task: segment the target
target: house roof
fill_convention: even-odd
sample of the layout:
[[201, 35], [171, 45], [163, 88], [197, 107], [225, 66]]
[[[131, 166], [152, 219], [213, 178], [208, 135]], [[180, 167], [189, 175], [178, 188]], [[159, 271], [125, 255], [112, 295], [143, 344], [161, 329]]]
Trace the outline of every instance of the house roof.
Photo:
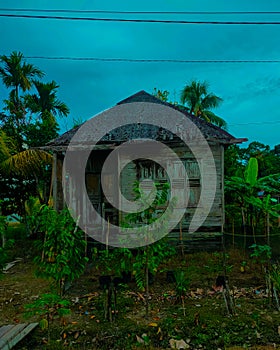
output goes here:
[[[167, 102], [165, 102], [142, 90], [127, 98], [117, 103], [117, 106], [136, 102], [153, 103], [167, 106], [181, 113], [198, 127], [207, 141], [209, 141], [224, 144], [232, 144], [247, 141], [246, 137], [241, 139], [236, 138], [226, 131], [204, 120], [192, 115], [182, 108]], [[123, 126], [111, 131], [102, 138], [101, 143], [111, 144], [113, 143], [122, 142], [140, 137], [151, 138], [159, 140], [173, 139], [170, 132], [154, 125], [148, 124], [142, 124], [141, 126], [133, 124]], [[66, 132], [57, 138], [49, 142], [44, 148], [46, 149], [61, 150], [67, 147], [73, 137], [78, 130], [84, 123]]]

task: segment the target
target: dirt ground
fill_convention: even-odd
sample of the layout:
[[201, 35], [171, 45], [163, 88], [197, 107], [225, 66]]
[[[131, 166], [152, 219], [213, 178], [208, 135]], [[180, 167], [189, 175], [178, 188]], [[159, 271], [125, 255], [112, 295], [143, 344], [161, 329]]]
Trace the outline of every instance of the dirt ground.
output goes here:
[[[134, 281], [117, 291], [117, 305], [112, 323], [104, 319], [104, 307], [105, 293], [99, 288], [98, 273], [93, 265], [89, 265], [85, 274], [71, 286], [64, 296], [71, 304], [71, 314], [62, 319], [54, 320], [50, 325], [50, 340], [48, 341], [47, 331], [39, 327], [14, 348], [17, 349], [163, 349], [170, 349], [172, 344], [176, 347], [182, 340], [186, 349], [280, 349], [280, 313], [273, 305], [269, 305], [261, 269], [251, 261], [247, 262], [244, 272], [241, 267], [245, 257], [236, 252], [229, 255], [228, 268], [229, 281], [235, 304], [235, 315], [228, 316], [222, 292], [213, 288], [217, 276], [220, 272], [219, 254], [199, 253], [172, 260], [159, 269], [154, 282], [150, 287], [150, 304], [149, 317], [145, 319], [145, 303], [144, 292], [138, 290]], [[35, 269], [32, 256], [27, 250], [22, 250], [21, 254], [17, 251], [12, 258], [22, 258], [2, 276], [0, 283], [0, 325], [39, 321], [41, 317], [36, 316], [26, 319], [24, 306], [38, 299], [40, 295], [51, 291], [49, 281], [35, 277]], [[179, 267], [188, 271], [191, 282], [190, 289], [184, 299], [184, 306], [176, 300], [174, 284], [166, 282], [166, 270]]]

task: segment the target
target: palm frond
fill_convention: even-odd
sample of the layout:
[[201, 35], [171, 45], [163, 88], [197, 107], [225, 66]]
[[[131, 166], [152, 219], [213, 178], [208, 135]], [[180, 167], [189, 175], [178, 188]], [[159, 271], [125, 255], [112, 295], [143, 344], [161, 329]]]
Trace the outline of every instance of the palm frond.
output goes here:
[[40, 171], [42, 165], [51, 164], [52, 162], [52, 155], [47, 152], [42, 150], [33, 149], [29, 149], [18, 153], [8, 158], [0, 163], [0, 167], [1, 171], [7, 175], [16, 174], [27, 176], [28, 175]]
[[11, 87], [16, 89], [20, 88], [24, 91], [29, 90], [33, 84], [32, 79], [38, 77], [43, 77], [44, 73], [36, 67], [34, 65], [24, 62], [23, 57], [23, 53], [14, 51], [8, 56], [4, 55], [0, 56], [0, 60], [3, 66], [0, 70], [0, 74], [4, 83], [6, 87], [10, 88]]
[[227, 128], [227, 122], [223, 119], [212, 112], [208, 110], [204, 110], [202, 114], [204, 115], [204, 119], [217, 126], [221, 128], [226, 130]]
[[70, 112], [69, 109], [65, 103], [59, 100], [56, 96], [56, 91], [59, 86], [54, 80], [48, 83], [43, 83], [34, 79], [33, 83], [36, 88], [38, 95], [32, 95], [28, 99], [28, 106], [32, 112], [39, 112], [43, 120], [52, 115], [52, 119], [56, 119], [53, 117], [57, 115], [63, 117], [67, 116]]
[[15, 152], [16, 148], [16, 147], [12, 139], [8, 136], [6, 134], [3, 130], [0, 130], [0, 161], [2, 161], [8, 158]]
[[212, 93], [208, 93], [208, 86], [207, 82], [191, 81], [191, 83], [185, 86], [181, 93], [181, 102], [187, 105], [190, 109], [190, 113], [192, 113], [196, 116], [214, 124], [222, 128], [226, 129], [227, 126], [225, 121], [221, 118], [217, 116], [212, 112], [209, 109], [218, 107], [222, 101], [222, 98]]
[[203, 109], [215, 108], [218, 107], [223, 100], [223, 99], [213, 94], [207, 94], [201, 101], [201, 105]]

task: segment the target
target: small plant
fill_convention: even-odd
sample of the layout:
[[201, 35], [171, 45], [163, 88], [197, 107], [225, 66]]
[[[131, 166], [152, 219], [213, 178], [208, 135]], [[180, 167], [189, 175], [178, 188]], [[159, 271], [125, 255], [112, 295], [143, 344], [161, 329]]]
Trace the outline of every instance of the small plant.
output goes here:
[[[143, 235], [143, 240], [148, 240], [152, 238], [153, 232], [149, 231], [146, 227], [154, 223], [157, 223], [163, 212], [163, 207], [165, 207], [169, 199], [169, 183], [155, 183], [154, 189], [147, 195], [140, 186], [139, 182], [136, 182], [134, 188], [135, 197], [146, 206], [149, 204], [148, 208], [140, 212], [128, 214], [125, 218], [123, 225], [124, 228], [143, 227], [141, 234]], [[141, 290], [145, 290], [146, 304], [146, 317], [148, 316], [149, 304], [149, 277], [155, 274], [159, 265], [164, 259], [176, 251], [162, 239], [152, 244], [144, 246], [143, 248], [138, 248], [135, 260], [133, 264], [133, 269], [135, 272], [135, 278], [137, 285]], [[166, 219], [161, 221], [159, 229], [168, 233], [168, 221], [171, 216], [175, 203], [176, 200], [169, 202], [169, 208], [165, 209]], [[152, 203], [150, 206], [150, 199], [154, 198]]]
[[175, 287], [176, 295], [177, 299], [181, 300], [184, 316], [186, 316], [185, 311], [184, 298], [186, 295], [189, 289], [190, 285], [190, 281], [188, 277], [186, 276], [186, 272], [182, 270], [175, 272], [175, 279], [176, 283]]
[[256, 261], [262, 263], [260, 264], [264, 264], [268, 262], [272, 255], [271, 247], [268, 245], [262, 245], [254, 244], [249, 247], [249, 248], [253, 249], [253, 251], [250, 255], [250, 257], [254, 258]]
[[94, 248], [93, 253], [93, 261], [95, 262], [95, 266], [97, 270], [99, 270], [102, 274], [103, 275], [111, 274], [114, 270], [115, 264], [116, 264], [115, 257], [115, 253], [114, 249], [109, 251], [108, 249], [98, 250], [100, 249]]
[[7, 219], [5, 216], [0, 216], [0, 239], [2, 242], [1, 246], [0, 247], [0, 274], [1, 274], [7, 262], [8, 256], [8, 249], [9, 249], [13, 246], [14, 242], [14, 240], [10, 239], [6, 240], [6, 231], [8, 226]]
[[62, 319], [66, 315], [70, 314], [70, 310], [69, 307], [71, 303], [67, 300], [63, 299], [58, 295], [49, 293], [50, 294], [43, 294], [36, 300], [32, 303], [25, 305], [26, 313], [25, 311], [25, 316], [28, 317], [36, 316], [37, 315], [41, 317], [39, 324], [42, 330], [48, 330], [48, 341], [50, 341], [50, 325], [53, 320], [57, 318]]
[[243, 273], [246, 271], [247, 261], [243, 260], [240, 265], [242, 265], [240, 267], [240, 271]]
[[273, 286], [273, 282], [271, 276], [271, 264], [270, 260], [272, 256], [271, 246], [267, 245], [260, 245], [254, 244], [249, 248], [253, 248], [253, 252], [250, 256], [254, 258], [256, 262], [261, 264], [263, 270], [266, 286], [266, 291], [267, 289], [269, 303], [271, 304], [273, 300], [273, 296], [275, 293], [275, 289]]
[[35, 258], [35, 262], [37, 265], [37, 276], [48, 278], [50, 278], [58, 289], [61, 296], [64, 291], [66, 281], [71, 282], [82, 274], [88, 259], [85, 255], [85, 244], [84, 237], [81, 231], [77, 229], [77, 226], [70, 216], [69, 212], [65, 210], [58, 213], [54, 210], [46, 206], [42, 210], [42, 229], [45, 234], [44, 241], [38, 243], [38, 247], [42, 250], [42, 255]]
[[39, 228], [40, 230], [42, 209], [44, 208], [44, 205], [41, 205], [39, 198], [33, 197], [31, 196], [26, 200], [24, 204], [25, 210], [25, 220], [26, 228], [28, 236], [38, 237], [37, 236], [38, 232]]

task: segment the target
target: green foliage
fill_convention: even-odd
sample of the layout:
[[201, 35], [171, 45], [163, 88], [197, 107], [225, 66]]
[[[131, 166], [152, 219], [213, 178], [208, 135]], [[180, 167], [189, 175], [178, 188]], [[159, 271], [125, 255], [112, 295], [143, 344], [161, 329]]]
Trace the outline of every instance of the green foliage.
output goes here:
[[134, 261], [132, 265], [135, 276], [136, 283], [139, 289], [143, 291], [145, 284], [145, 269], [147, 268], [150, 274], [153, 275], [157, 272], [160, 265], [161, 264], [175, 254], [176, 252], [175, 248], [167, 242], [169, 241], [164, 238], [152, 244], [147, 247], [137, 249], [137, 253]]
[[7, 218], [4, 216], [0, 216], [0, 241], [2, 244], [0, 247], [0, 274], [1, 274], [7, 262], [8, 258], [8, 251], [13, 245], [15, 240], [11, 239], [6, 240], [6, 234], [8, 225]]
[[42, 330], [48, 330], [48, 340], [50, 340], [50, 325], [53, 320], [57, 318], [61, 319], [65, 316], [71, 313], [70, 307], [71, 303], [67, 300], [63, 299], [57, 294], [48, 293], [40, 295], [38, 299], [37, 299], [32, 303], [24, 305], [25, 311], [24, 315], [27, 318], [34, 316], [40, 316], [40, 320], [39, 324]]
[[93, 251], [93, 260], [95, 264], [96, 269], [100, 270], [102, 274], [106, 275], [112, 273], [114, 270], [115, 265], [116, 261], [116, 254], [115, 249], [111, 250], [110, 251], [106, 249], [102, 250], [98, 250], [96, 247]]
[[187, 275], [185, 271], [181, 270], [177, 270], [179, 271], [175, 271], [175, 280], [176, 284], [175, 287], [177, 299], [178, 298], [180, 299], [185, 296], [189, 289], [190, 285], [190, 280]]
[[[3, 111], [0, 120], [0, 173], [1, 199], [6, 199], [5, 213], [12, 214], [17, 213], [21, 218], [25, 216], [23, 202], [31, 196], [39, 196], [41, 203], [47, 203], [48, 199], [50, 182], [50, 166], [53, 157], [46, 152], [33, 147], [40, 147], [57, 136], [59, 129], [56, 116], [67, 116], [69, 110], [67, 106], [57, 98], [58, 85], [53, 81], [47, 84], [37, 80], [43, 77], [44, 73], [32, 64], [26, 62], [21, 52], [14, 51], [8, 56], [0, 56], [0, 76], [7, 89], [8, 98], [3, 101]], [[29, 90], [34, 87], [36, 92], [29, 95]], [[40, 196], [40, 192], [44, 192], [44, 197]]]
[[[139, 185], [139, 181], [135, 183], [134, 191], [136, 195], [136, 199], [141, 201], [145, 205], [150, 202], [150, 198], [154, 198], [153, 204], [141, 212], [128, 214], [123, 225], [125, 227], [133, 228], [134, 226], [143, 227], [143, 239], [150, 238], [151, 232], [144, 226], [157, 222], [162, 214], [162, 207], [165, 206], [168, 201], [169, 195], [169, 183], [155, 183], [154, 189], [147, 196]], [[143, 290], [147, 273], [154, 274], [157, 270], [159, 265], [166, 259], [175, 253], [175, 249], [167, 243], [164, 238], [148, 246], [137, 249], [137, 253], [134, 261], [132, 265], [136, 281], [138, 287]], [[174, 203], [168, 203], [171, 209], [171, 213], [166, 213], [166, 220], [161, 223], [161, 230], [167, 230], [167, 220], [171, 214]]]
[[[138, 200], [143, 206], [148, 208], [142, 211], [135, 213], [127, 214], [122, 224], [123, 228], [132, 228], [136, 226], [139, 227], [143, 226], [143, 234], [145, 237], [148, 233], [146, 229], [145, 230], [145, 225], [149, 225], [157, 221], [162, 214], [162, 206], [166, 205], [169, 197], [169, 183], [154, 183], [154, 188], [147, 194], [143, 191], [138, 181], [136, 181], [133, 190], [135, 194], [135, 200]], [[154, 198], [153, 204], [149, 205], [153, 196]], [[172, 210], [172, 203], [168, 203], [171, 210]]]
[[[245, 168], [239, 166], [237, 169], [238, 176], [230, 176], [225, 179], [225, 183], [226, 203], [227, 201], [226, 209], [227, 215], [231, 216], [231, 220], [233, 220], [240, 223], [240, 217], [242, 220], [242, 228], [244, 235], [246, 232], [246, 226], [249, 226], [254, 235], [257, 229], [259, 233], [265, 232], [269, 243], [269, 234], [270, 228], [269, 215], [276, 217], [279, 217], [279, 212], [280, 206], [275, 201], [272, 196], [280, 192], [280, 173], [267, 175], [269, 176], [259, 177], [259, 159], [253, 157], [248, 159], [248, 162]], [[259, 197], [261, 193], [263, 197]]]
[[271, 247], [267, 245], [262, 245], [254, 244], [249, 247], [254, 250], [253, 251], [250, 255], [250, 257], [254, 258], [257, 261], [263, 264], [268, 262], [272, 255]]
[[272, 267], [270, 274], [271, 279], [273, 283], [273, 285], [278, 292], [280, 292], [280, 268], [278, 264], [274, 264]]
[[76, 226], [68, 211], [64, 210], [59, 213], [53, 209], [46, 206], [44, 206], [42, 210], [42, 218], [41, 229], [45, 236], [44, 241], [38, 243], [38, 248], [42, 249], [42, 256], [38, 256], [34, 259], [37, 265], [37, 275], [51, 279], [59, 289], [61, 295], [63, 292], [63, 288], [66, 281], [72, 281], [77, 278], [83, 273], [86, 263], [89, 259], [84, 256], [85, 246], [84, 235]]
[[153, 95], [164, 102], [168, 102], [169, 91], [165, 90], [161, 90], [156, 88], [154, 88], [153, 93]]
[[65, 315], [70, 314], [70, 309], [68, 308], [71, 304], [71, 302], [66, 300], [62, 298], [57, 294], [47, 293], [48, 294], [43, 294], [37, 299], [32, 303], [25, 305], [25, 313], [26, 317], [30, 317], [35, 315], [44, 316], [48, 316], [49, 319], [54, 319], [56, 316], [61, 317]]
[[198, 117], [216, 125], [222, 128], [226, 128], [227, 126], [226, 121], [214, 114], [211, 109], [218, 107], [222, 101], [222, 99], [212, 93], [209, 93], [208, 88], [208, 83], [206, 82], [192, 81], [186, 85], [182, 91], [181, 96], [181, 100], [182, 104], [186, 104], [190, 109], [190, 113]]
[[258, 176], [258, 162], [256, 158], [250, 158], [246, 169], [245, 172], [245, 182], [251, 186], [253, 187], [256, 184]]
[[36, 233], [40, 226], [41, 212], [41, 210], [45, 207], [43, 206], [42, 206], [38, 198], [31, 196], [24, 203], [26, 215], [26, 222], [27, 230], [29, 235]]
[[255, 157], [258, 161], [258, 177], [263, 177], [268, 176], [272, 174], [280, 173], [280, 161], [279, 163], [280, 155], [277, 151], [277, 148], [273, 150], [267, 145], [265, 145], [259, 142], [253, 141], [255, 142], [251, 142], [247, 148], [239, 148], [239, 154], [240, 158], [246, 163], [248, 162], [250, 158]]

